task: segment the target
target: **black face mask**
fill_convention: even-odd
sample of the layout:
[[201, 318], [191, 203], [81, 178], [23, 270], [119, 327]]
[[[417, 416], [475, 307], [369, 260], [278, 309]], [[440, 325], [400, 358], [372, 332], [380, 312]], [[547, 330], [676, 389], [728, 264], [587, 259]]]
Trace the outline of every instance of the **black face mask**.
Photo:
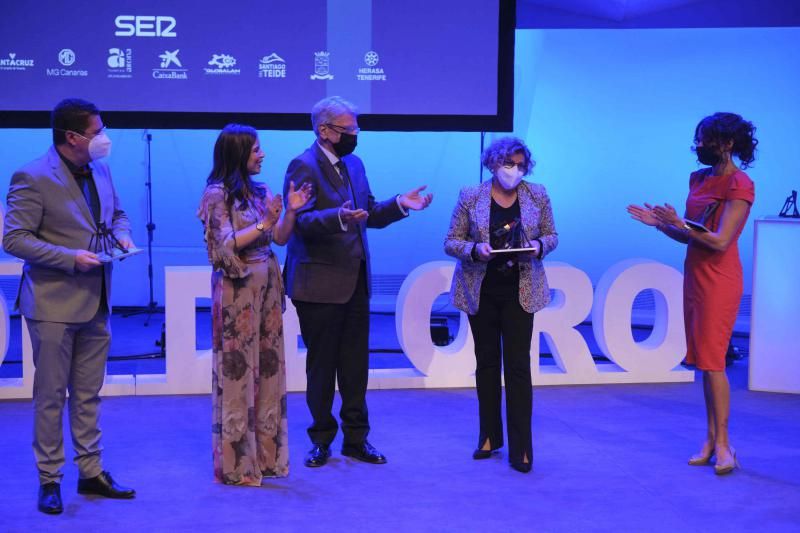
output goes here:
[[703, 145], [696, 147], [696, 153], [698, 160], [701, 164], [712, 166], [716, 165], [721, 162], [722, 158], [720, 154], [712, 147]]
[[357, 135], [345, 133], [341, 133], [339, 142], [333, 143], [332, 144], [334, 151], [340, 158], [350, 154], [354, 151], [357, 145]]

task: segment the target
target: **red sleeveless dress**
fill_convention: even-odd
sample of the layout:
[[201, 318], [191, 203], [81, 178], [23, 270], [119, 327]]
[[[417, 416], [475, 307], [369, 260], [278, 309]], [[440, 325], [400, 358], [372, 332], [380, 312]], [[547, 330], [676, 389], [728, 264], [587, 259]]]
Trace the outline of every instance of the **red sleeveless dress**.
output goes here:
[[[686, 362], [706, 371], [725, 371], [725, 356], [736, 318], [743, 289], [743, 276], [738, 247], [738, 239], [746, 221], [737, 230], [733, 241], [725, 251], [715, 251], [691, 240], [688, 245], [684, 271], [684, 315], [687, 346]], [[725, 202], [729, 200], [744, 200], [752, 205], [755, 193], [753, 181], [741, 170], [725, 176], [710, 175], [711, 169], [707, 168], [690, 174], [690, 190], [686, 203], [686, 218], [702, 223], [713, 232], [718, 230]]]

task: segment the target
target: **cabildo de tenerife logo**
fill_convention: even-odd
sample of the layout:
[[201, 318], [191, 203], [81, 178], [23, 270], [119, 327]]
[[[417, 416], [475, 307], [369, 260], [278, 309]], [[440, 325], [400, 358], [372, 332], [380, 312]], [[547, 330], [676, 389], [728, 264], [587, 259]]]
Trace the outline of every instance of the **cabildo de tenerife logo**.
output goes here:
[[241, 71], [237, 68], [234, 68], [238, 61], [233, 56], [226, 54], [212, 54], [212, 58], [208, 62], [209, 67], [205, 67], [204, 70], [206, 75], [239, 75]]
[[107, 78], [118, 78], [125, 79], [132, 78], [132, 48], [110, 48], [108, 51], [109, 54], [107, 59], [108, 71]]
[[64, 68], [67, 67], [72, 67], [77, 61], [77, 55], [72, 49], [64, 48], [59, 51], [57, 55], [58, 62], [63, 66], [61, 67], [46, 68], [46, 76], [73, 77], [84, 77], [88, 76], [88, 70], [77, 68]]
[[325, 51], [314, 52], [315, 57], [314, 60], [314, 74], [310, 76], [310, 80], [331, 80], [335, 78], [330, 72], [330, 52]]
[[17, 54], [13, 52], [8, 53], [8, 58], [0, 58], [0, 70], [12, 71], [24, 71], [30, 68], [34, 67], [34, 59], [27, 59], [17, 58]]
[[357, 80], [362, 81], [386, 81], [386, 75], [383, 68], [377, 66], [380, 59], [378, 54], [374, 51], [369, 51], [365, 53], [364, 58], [365, 67], [360, 67], [356, 75]]
[[258, 78], [286, 78], [286, 67], [285, 60], [276, 53], [273, 52], [259, 60], [258, 73]]
[[152, 75], [154, 79], [174, 80], [181, 79], [188, 79], [188, 69], [184, 69], [178, 55], [181, 50], [177, 49], [173, 51], [166, 50], [157, 57], [160, 59], [159, 68], [153, 68]]

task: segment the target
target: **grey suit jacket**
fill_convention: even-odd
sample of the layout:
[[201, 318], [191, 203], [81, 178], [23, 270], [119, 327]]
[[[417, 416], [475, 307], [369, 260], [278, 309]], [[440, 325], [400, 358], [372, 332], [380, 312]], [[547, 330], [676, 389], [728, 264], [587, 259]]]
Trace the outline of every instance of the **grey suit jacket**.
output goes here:
[[[491, 180], [476, 186], [462, 188], [444, 243], [445, 253], [458, 259], [451, 287], [451, 300], [454, 306], [471, 315], [477, 314], [479, 308], [481, 285], [486, 274], [487, 262], [472, 260], [471, 253], [474, 243], [490, 243]], [[522, 225], [528, 239], [539, 239], [542, 244], [541, 259], [520, 260], [519, 302], [522, 308], [529, 313], [534, 313], [547, 305], [550, 300], [549, 289], [541, 260], [557, 246], [558, 238], [553, 219], [551, 204], [544, 186], [523, 180], [517, 188]]]
[[[110, 310], [111, 264], [96, 268], [84, 273], [75, 270], [75, 256], [78, 249], [90, 250], [90, 242], [97, 231], [97, 226], [84, 197], [74, 178], [56, 151], [53, 146], [44, 156], [27, 164], [13, 174], [8, 194], [2, 246], [7, 253], [25, 260], [17, 304], [25, 318], [55, 322], [84, 322], [92, 320], [99, 307], [104, 275], [107, 301]], [[105, 162], [90, 162], [101, 208], [101, 219], [117, 238], [130, 237], [130, 226], [127, 217], [121, 208], [113, 185], [109, 168]]]
[[370, 190], [363, 163], [356, 155], [349, 155], [342, 158], [348, 170], [354, 193], [355, 206], [369, 212], [367, 223], [349, 224], [346, 231], [342, 230], [338, 215], [339, 209], [351, 196], [337, 171], [316, 142], [290, 163], [286, 173], [283, 192], [286, 200], [290, 181], [294, 181], [296, 189], [307, 181], [313, 185], [313, 197], [298, 213], [293, 232], [289, 240], [283, 275], [287, 294], [291, 298], [302, 301], [320, 303], [346, 303], [354, 292], [362, 259], [366, 261], [368, 286], [370, 278], [370, 262], [366, 228], [381, 228], [405, 217], [394, 198], [377, 203]]

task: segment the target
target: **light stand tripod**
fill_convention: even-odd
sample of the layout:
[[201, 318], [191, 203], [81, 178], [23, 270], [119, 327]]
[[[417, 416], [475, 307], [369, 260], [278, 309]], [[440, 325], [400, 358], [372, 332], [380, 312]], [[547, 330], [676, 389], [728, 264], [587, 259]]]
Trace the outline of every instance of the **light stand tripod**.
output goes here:
[[151, 160], [151, 149], [152, 135], [148, 130], [144, 130], [143, 137], [146, 143], [147, 151], [146, 180], [145, 185], [146, 189], [147, 207], [147, 223], [146, 227], [147, 231], [148, 267], [149, 293], [149, 301], [145, 309], [133, 312], [123, 315], [125, 317], [141, 314], [148, 315], [143, 325], [148, 326], [153, 313], [160, 312], [154, 299], [154, 287], [153, 258], [152, 253], [153, 235], [156, 227], [153, 221], [152, 173]]

